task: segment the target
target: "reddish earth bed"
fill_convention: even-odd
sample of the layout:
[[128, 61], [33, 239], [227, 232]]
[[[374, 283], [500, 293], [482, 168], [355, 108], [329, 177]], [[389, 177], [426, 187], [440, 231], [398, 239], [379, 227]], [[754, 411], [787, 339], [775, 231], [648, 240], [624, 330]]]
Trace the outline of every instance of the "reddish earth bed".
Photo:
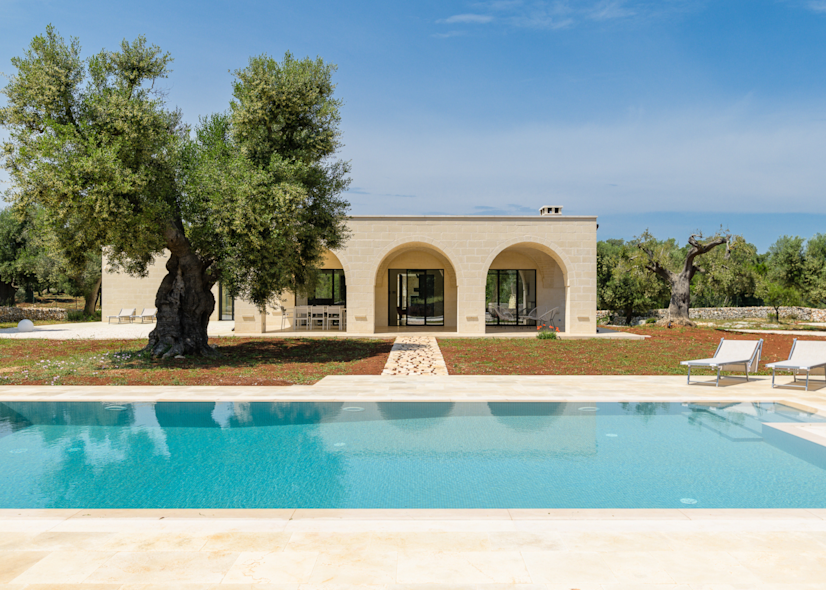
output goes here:
[[152, 359], [139, 351], [145, 342], [132, 340], [86, 341], [12, 340], [0, 338], [0, 385], [18, 384], [91, 385], [278, 385], [311, 384], [328, 375], [379, 375], [383, 369], [392, 346], [392, 341], [359, 339], [273, 339], [222, 338], [213, 340], [220, 356], [214, 358]]
[[[439, 343], [450, 374], [461, 375], [563, 375], [575, 374], [590, 375], [621, 375], [628, 374], [651, 375], [684, 375], [687, 369], [679, 364], [682, 360], [712, 357], [721, 338], [747, 340], [763, 338], [764, 342], [759, 374], [771, 374], [764, 368], [766, 363], [787, 359], [794, 336], [769, 334], [740, 334], [708, 328], [662, 328], [652, 327], [627, 328], [622, 331], [651, 336], [643, 341], [597, 339], [577, 340], [500, 339], [440, 339]], [[823, 340], [823, 338], [804, 336], [799, 339]]]

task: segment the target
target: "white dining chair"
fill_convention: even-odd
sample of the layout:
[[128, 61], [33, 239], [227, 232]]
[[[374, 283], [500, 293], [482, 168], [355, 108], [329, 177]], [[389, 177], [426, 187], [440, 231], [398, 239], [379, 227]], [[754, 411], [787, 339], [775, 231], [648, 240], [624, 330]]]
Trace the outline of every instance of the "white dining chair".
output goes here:
[[309, 330], [310, 322], [310, 310], [309, 306], [296, 306], [294, 314], [294, 328], [299, 329], [305, 327]]
[[344, 308], [340, 306], [329, 306], [327, 309], [325, 321], [325, 329], [331, 329], [332, 325], [337, 325], [339, 330], [343, 330], [344, 322]]
[[310, 316], [310, 329], [313, 329], [317, 326], [321, 328], [321, 329], [325, 329], [326, 325], [326, 306], [312, 306]]

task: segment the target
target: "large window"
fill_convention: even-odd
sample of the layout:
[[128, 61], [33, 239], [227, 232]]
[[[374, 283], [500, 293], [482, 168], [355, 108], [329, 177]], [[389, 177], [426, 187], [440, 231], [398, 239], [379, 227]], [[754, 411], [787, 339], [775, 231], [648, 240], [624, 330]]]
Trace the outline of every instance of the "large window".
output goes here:
[[415, 270], [407, 269], [390, 269], [388, 285], [392, 293], [395, 288], [395, 296], [390, 304], [395, 304], [396, 325], [403, 326], [444, 326], [444, 269], [436, 269]]
[[536, 270], [488, 270], [486, 289], [486, 325], [535, 325], [535, 321], [527, 319], [528, 314], [536, 308]]
[[321, 270], [319, 273], [319, 278], [313, 297], [309, 297], [307, 301], [307, 305], [337, 305], [346, 306], [346, 285], [344, 271], [335, 269], [331, 270]]
[[234, 299], [229, 294], [227, 287], [223, 283], [219, 283], [219, 320], [234, 320]]

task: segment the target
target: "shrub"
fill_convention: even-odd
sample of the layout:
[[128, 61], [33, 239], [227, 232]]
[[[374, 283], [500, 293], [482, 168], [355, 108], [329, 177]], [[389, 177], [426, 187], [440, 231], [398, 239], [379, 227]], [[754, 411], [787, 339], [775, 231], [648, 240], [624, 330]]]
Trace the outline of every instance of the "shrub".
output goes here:
[[547, 339], [550, 340], [556, 340], [557, 336], [556, 332], [550, 331], [541, 331], [537, 334], [537, 338], [541, 340]]
[[67, 314], [67, 320], [70, 322], [86, 322], [101, 321], [102, 317], [102, 312], [99, 310], [95, 311], [95, 313], [90, 315], [85, 313], [83, 310], [69, 310]]

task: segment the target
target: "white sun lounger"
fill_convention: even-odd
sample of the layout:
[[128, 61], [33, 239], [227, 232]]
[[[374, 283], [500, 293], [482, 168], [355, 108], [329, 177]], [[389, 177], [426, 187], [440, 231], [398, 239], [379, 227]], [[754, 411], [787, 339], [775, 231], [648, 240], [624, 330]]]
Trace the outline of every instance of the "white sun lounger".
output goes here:
[[772, 387], [776, 387], [775, 382], [775, 373], [777, 369], [792, 371], [796, 384], [798, 372], [806, 372], [806, 385], [787, 384], [786, 387], [793, 387], [809, 389], [809, 377], [812, 371], [822, 371], [824, 375], [824, 381], [826, 381], [826, 341], [815, 341], [794, 339], [788, 360], [771, 363], [765, 366], [772, 369]]
[[141, 323], [145, 323], [145, 321], [156, 322], [157, 308], [144, 308], [141, 314], [137, 315], [133, 315], [131, 319], [133, 322], [137, 320]]
[[680, 364], [688, 366], [688, 374], [687, 381], [690, 385], [691, 367], [708, 367], [717, 369], [716, 385], [719, 386], [721, 370], [728, 371], [745, 371], [745, 378], [748, 382], [749, 371], [756, 372], [759, 364], [763, 340], [727, 340], [722, 337], [713, 358], [684, 361]]
[[132, 322], [132, 317], [135, 313], [136, 309], [132, 308], [128, 309], [125, 308], [120, 311], [118, 315], [108, 316], [108, 323], [110, 323], [113, 318], [118, 320], [118, 323], [122, 323], [123, 319], [130, 323]]

